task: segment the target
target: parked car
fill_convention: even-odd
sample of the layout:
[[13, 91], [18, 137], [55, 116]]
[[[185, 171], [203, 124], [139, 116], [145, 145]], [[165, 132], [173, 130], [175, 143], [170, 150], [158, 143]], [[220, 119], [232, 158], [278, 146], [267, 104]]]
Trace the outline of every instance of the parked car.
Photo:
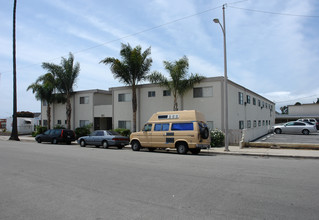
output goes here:
[[129, 137], [125, 137], [114, 131], [104, 130], [97, 130], [88, 136], [81, 137], [78, 139], [78, 143], [79, 143], [81, 147], [85, 147], [87, 145], [94, 145], [97, 147], [102, 146], [103, 148], [107, 148], [110, 146], [117, 146], [118, 149], [122, 149], [124, 146], [129, 144]]
[[50, 142], [53, 144], [57, 144], [61, 142], [68, 143], [66, 144], [71, 144], [71, 142], [76, 140], [75, 138], [75, 134], [73, 130], [65, 129], [51, 129], [46, 131], [42, 134], [40, 134], [35, 137], [35, 139], [38, 143], [45, 142]]
[[296, 120], [298, 121], [309, 122], [315, 125], [316, 125], [317, 130], [319, 130], [319, 123], [316, 119], [312, 118], [303, 118], [301, 119]]
[[308, 134], [317, 132], [316, 125], [310, 124], [305, 122], [297, 121], [293, 121], [283, 124], [275, 125], [272, 127], [273, 131], [277, 134], [285, 133], [294, 134], [301, 134], [308, 135]]

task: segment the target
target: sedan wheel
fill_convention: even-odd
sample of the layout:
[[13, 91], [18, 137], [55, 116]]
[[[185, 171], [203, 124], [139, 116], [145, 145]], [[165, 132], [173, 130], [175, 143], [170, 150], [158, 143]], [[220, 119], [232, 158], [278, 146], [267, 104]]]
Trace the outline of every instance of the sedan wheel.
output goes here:
[[39, 143], [41, 143], [41, 138], [38, 138], [37, 141]]
[[104, 149], [105, 148], [108, 148], [109, 146], [107, 141], [103, 141], [102, 145]]
[[277, 128], [276, 130], [275, 128], [275, 133], [277, 134], [281, 134], [282, 130], [281, 132], [281, 129]]
[[58, 144], [58, 142], [56, 138], [55, 138], [52, 140], [52, 144]]
[[87, 146], [86, 145], [85, 141], [83, 140], [80, 141], [80, 146], [83, 147]]
[[306, 129], [302, 131], [302, 134], [307, 135], [309, 135], [310, 131], [309, 133], [309, 130]]

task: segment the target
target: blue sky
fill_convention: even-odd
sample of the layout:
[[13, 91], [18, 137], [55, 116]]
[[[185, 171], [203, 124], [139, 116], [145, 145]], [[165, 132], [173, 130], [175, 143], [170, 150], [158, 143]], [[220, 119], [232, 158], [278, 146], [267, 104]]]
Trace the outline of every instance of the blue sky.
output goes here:
[[[212, 21], [218, 17], [222, 22], [222, 5], [227, 2], [226, 15], [228, 73], [229, 79], [276, 102], [276, 109], [283, 105], [292, 104], [298, 101], [302, 103], [311, 103], [319, 97], [319, 3], [315, 0], [266, 0], [229, 1], [187, 0], [110, 0], [106, 1], [98, 0], [34, 0], [24, 1], [18, 0], [17, 11], [17, 59], [18, 111], [40, 112], [40, 102], [34, 98], [34, 93], [25, 89], [41, 75], [47, 73], [41, 67], [42, 62], [60, 63], [62, 57], [68, 57], [69, 52], [73, 53], [76, 61], [80, 63], [81, 69], [75, 90], [100, 89], [107, 89], [111, 87], [122, 86], [113, 76], [108, 66], [98, 63], [106, 57], [119, 57], [121, 43], [130, 43], [132, 47], [139, 45], [144, 49], [151, 47], [151, 56], [153, 60], [152, 71], [158, 71], [167, 74], [163, 68], [163, 60], [175, 61], [185, 55], [189, 58], [190, 73], [198, 73], [208, 77], [223, 76], [223, 39], [220, 27]], [[1, 94], [0, 119], [12, 115], [12, 15], [13, 1], [1, 0], [0, 15], [0, 86]]]

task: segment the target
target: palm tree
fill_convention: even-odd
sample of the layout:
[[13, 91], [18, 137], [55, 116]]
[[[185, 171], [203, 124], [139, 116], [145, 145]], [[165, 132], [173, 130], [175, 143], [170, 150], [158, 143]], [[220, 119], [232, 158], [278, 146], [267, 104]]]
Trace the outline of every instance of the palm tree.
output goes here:
[[71, 96], [73, 92], [73, 88], [79, 75], [80, 69], [80, 65], [81, 64], [77, 63], [74, 64], [74, 57], [72, 53], [70, 51], [68, 60], [67, 58], [62, 57], [61, 63], [62, 64], [58, 65], [51, 63], [42, 63], [42, 67], [47, 70], [54, 75], [56, 84], [56, 87], [59, 92], [65, 95], [66, 101], [67, 128], [71, 130], [71, 115], [72, 111], [71, 100]]
[[16, 8], [17, 2], [18, 1], [14, 0], [13, 15], [13, 112], [12, 131], [9, 140], [14, 140], [19, 141], [17, 126], [17, 99], [16, 76]]
[[199, 82], [206, 77], [196, 74], [192, 74], [188, 77], [187, 73], [189, 68], [188, 58], [184, 55], [180, 60], [172, 62], [164, 61], [164, 68], [169, 72], [171, 80], [167, 78], [162, 74], [156, 71], [149, 76], [149, 80], [153, 83], [159, 84], [161, 86], [166, 88], [172, 92], [174, 99], [174, 103], [173, 110], [178, 112], [178, 107], [177, 96], [183, 97], [186, 92], [193, 88], [195, 84]]
[[54, 93], [55, 85], [55, 79], [53, 74], [49, 73], [46, 74], [41, 76], [36, 80], [36, 82], [31, 84], [27, 89], [28, 90], [32, 89], [32, 92], [35, 93], [35, 96], [37, 100], [45, 101], [47, 104], [47, 111], [48, 129], [52, 128], [51, 127], [51, 105], [56, 99], [56, 97]]
[[136, 119], [137, 105], [136, 86], [139, 82], [147, 78], [147, 74], [148, 74], [152, 63], [152, 59], [147, 57], [151, 54], [151, 49], [150, 47], [143, 52], [141, 46], [137, 46], [134, 48], [131, 47], [130, 44], [122, 44], [122, 48], [120, 52], [120, 56], [122, 57], [122, 62], [118, 59], [112, 57], [108, 57], [99, 62], [101, 63], [108, 64], [112, 66], [110, 68], [115, 78], [118, 78], [119, 80], [132, 88], [132, 99], [133, 121], [133, 132], [137, 131], [136, 130]]

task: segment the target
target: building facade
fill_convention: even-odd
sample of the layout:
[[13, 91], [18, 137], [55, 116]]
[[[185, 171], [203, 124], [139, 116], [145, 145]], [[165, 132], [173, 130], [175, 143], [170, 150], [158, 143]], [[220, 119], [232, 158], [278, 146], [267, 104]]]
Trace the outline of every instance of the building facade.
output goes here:
[[[110, 88], [110, 91], [98, 90], [90, 90], [75, 92], [72, 96], [72, 107], [71, 128], [74, 129], [92, 123], [94, 130], [101, 129], [105, 129], [126, 128], [132, 130], [133, 123], [132, 104], [132, 94], [131, 87], [125, 86]], [[229, 80], [228, 83], [228, 103], [229, 139], [231, 144], [237, 144], [242, 140], [248, 142], [268, 133], [275, 120], [275, 104], [269, 100], [254, 92]], [[208, 125], [211, 129], [224, 130], [224, 89], [223, 77], [211, 77], [204, 80], [197, 84], [182, 97], [178, 97], [178, 110], [196, 110], [201, 112], [205, 115]], [[145, 84], [137, 86], [137, 130], [140, 130], [152, 115], [154, 113], [160, 111], [173, 111], [174, 99], [170, 91], [155, 84]], [[51, 120], [51, 125], [61, 125], [66, 126], [66, 113], [65, 104], [60, 104], [56, 103], [52, 105]], [[46, 126], [46, 106], [42, 104], [42, 124]]]
[[301, 118], [314, 118], [318, 120], [319, 120], [319, 104], [315, 103], [314, 104], [310, 104], [292, 105], [288, 105], [288, 114], [277, 114], [276, 117], [276, 123], [280, 123], [297, 120]]
[[[112, 93], [108, 91], [95, 89], [97, 90], [89, 90], [74, 92], [71, 98], [72, 113], [71, 118], [71, 129], [84, 126], [89, 124], [93, 124], [94, 130], [101, 129], [112, 129]], [[60, 125], [66, 127], [66, 105], [62, 103], [52, 103], [51, 106], [51, 128], [57, 125]], [[47, 104], [43, 101], [41, 106], [42, 124], [43, 126], [47, 126]]]
[[[237, 144], [241, 141], [244, 133], [244, 141], [250, 141], [268, 133], [275, 120], [275, 104], [269, 100], [231, 81], [228, 81], [228, 113], [230, 143]], [[224, 88], [223, 77], [212, 77], [205, 79], [191, 90], [186, 93], [183, 97], [178, 99], [179, 110], [198, 110], [204, 114], [210, 128], [224, 130], [225, 128], [223, 119], [224, 117], [224, 102], [223, 92]], [[173, 110], [173, 97], [167, 89], [153, 84], [137, 85], [137, 99], [138, 103], [137, 116], [137, 130], [140, 130], [154, 112], [163, 111], [169, 111]], [[113, 126], [118, 127], [132, 129], [132, 117], [131, 87], [116, 87], [109, 89], [112, 91], [113, 115]]]

